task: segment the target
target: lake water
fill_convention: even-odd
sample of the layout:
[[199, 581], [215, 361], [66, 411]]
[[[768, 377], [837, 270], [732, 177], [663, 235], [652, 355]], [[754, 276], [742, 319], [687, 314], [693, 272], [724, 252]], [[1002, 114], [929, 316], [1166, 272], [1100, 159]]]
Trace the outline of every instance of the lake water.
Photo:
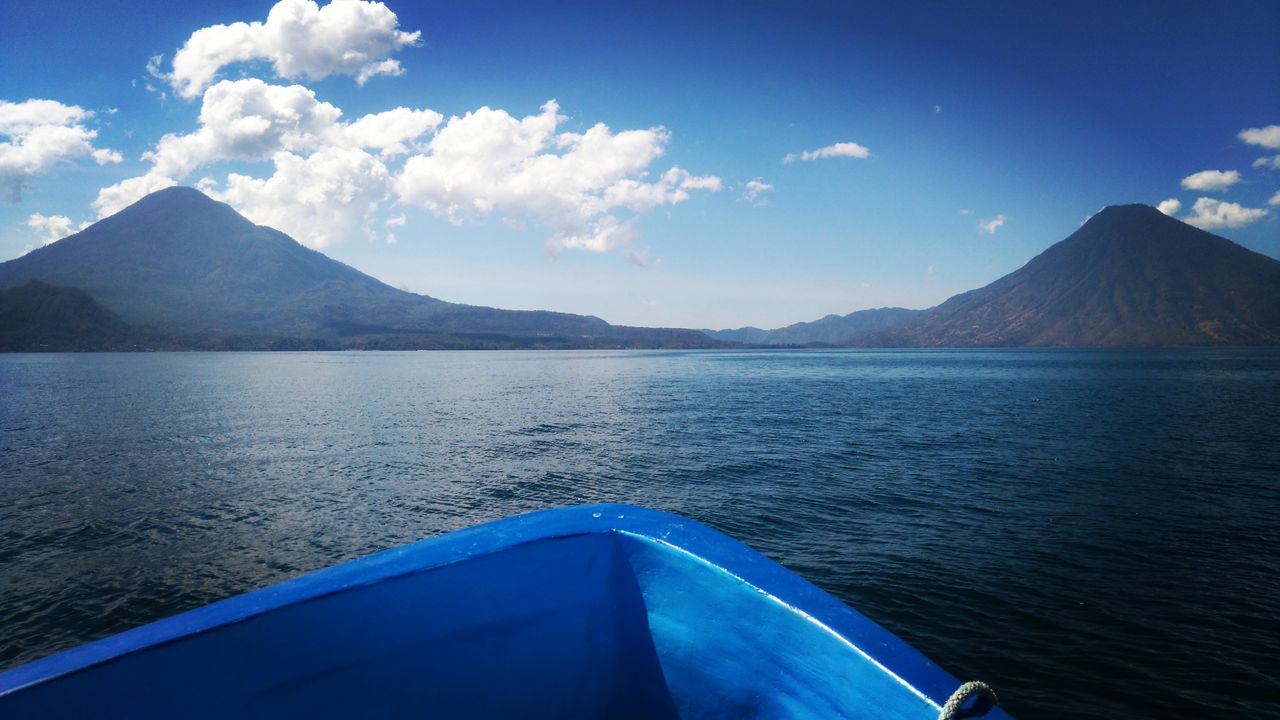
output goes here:
[[1273, 350], [1182, 350], [1174, 351], [799, 351], [0, 355], [0, 667], [8, 667], [221, 598], [408, 541], [529, 510], [585, 502], [625, 502], [668, 510], [706, 522], [787, 565], [902, 637], [961, 679], [982, 679], [996, 687], [1007, 709], [1023, 717], [1280, 717], [1280, 352]]

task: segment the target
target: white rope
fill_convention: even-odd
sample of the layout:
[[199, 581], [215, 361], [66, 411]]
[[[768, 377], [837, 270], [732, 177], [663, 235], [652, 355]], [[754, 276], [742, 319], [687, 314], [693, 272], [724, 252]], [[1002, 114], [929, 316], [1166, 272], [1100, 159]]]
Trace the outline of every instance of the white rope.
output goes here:
[[954, 692], [941, 709], [938, 720], [953, 720], [961, 716], [957, 714], [963, 702], [976, 695], [981, 695], [993, 706], [998, 703], [998, 699], [992, 688], [984, 682], [972, 681], [963, 684]]

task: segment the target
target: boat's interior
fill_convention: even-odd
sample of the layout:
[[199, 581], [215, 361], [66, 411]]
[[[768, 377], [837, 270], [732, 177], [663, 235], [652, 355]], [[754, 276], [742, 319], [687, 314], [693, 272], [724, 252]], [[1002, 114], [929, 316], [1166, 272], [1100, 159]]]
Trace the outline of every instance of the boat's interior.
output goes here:
[[933, 718], [938, 710], [822, 625], [717, 567], [661, 541], [617, 531], [538, 540], [388, 579], [364, 578], [357, 584], [121, 656], [12, 694], [0, 702], [5, 717], [24, 717], [23, 708], [39, 709], [38, 716], [143, 717], [715, 718], [810, 717]]

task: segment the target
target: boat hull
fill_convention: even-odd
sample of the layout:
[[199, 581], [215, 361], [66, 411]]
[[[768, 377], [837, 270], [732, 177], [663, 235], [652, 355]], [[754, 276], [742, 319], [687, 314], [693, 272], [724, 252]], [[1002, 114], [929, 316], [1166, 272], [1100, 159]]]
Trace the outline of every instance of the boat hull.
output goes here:
[[703, 718], [932, 718], [959, 683], [900, 640], [830, 596], [747, 547], [696, 522], [659, 512], [619, 505], [598, 505], [531, 513], [412, 544], [226, 600], [0, 674], [0, 717], [174, 717]]

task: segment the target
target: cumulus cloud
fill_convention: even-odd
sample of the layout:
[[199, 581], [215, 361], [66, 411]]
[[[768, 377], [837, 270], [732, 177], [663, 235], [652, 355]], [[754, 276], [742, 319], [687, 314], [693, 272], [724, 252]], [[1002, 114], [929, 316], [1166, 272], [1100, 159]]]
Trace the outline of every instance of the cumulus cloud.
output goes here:
[[[311, 247], [324, 247], [347, 238], [359, 228], [371, 235], [368, 219], [390, 195], [459, 224], [497, 213], [514, 226], [529, 218], [552, 230], [548, 249], [554, 254], [569, 248], [603, 251], [629, 247], [636, 242], [635, 215], [685, 201], [697, 190], [721, 190], [721, 180], [673, 167], [652, 178], [651, 164], [663, 154], [670, 133], [660, 127], [615, 132], [600, 123], [581, 133], [560, 131], [563, 118], [552, 100], [538, 114], [518, 119], [501, 109], [482, 108], [442, 124], [443, 116], [432, 110], [399, 107], [344, 123], [340, 109], [318, 99], [313, 91], [301, 85], [282, 86], [248, 78], [221, 81], [206, 89], [196, 131], [165, 136], [143, 158], [152, 162], [147, 173], [102, 189], [93, 205], [101, 217], [113, 214], [148, 193], [183, 181], [198, 169], [228, 162], [272, 165], [269, 177], [245, 173], [239, 166], [222, 180], [206, 176], [198, 185], [209, 194], [228, 203], [254, 221], [283, 230]], [[388, 223], [391, 227], [403, 225], [404, 214]]]
[[783, 157], [783, 162], [789, 164], [797, 160], [810, 161], [827, 158], [840, 157], [845, 157], [865, 159], [871, 155], [869, 149], [854, 142], [840, 142], [815, 150], [806, 150], [799, 153], [790, 153]]
[[404, 107], [398, 107], [393, 110], [367, 115], [350, 124], [344, 131], [348, 140], [355, 146], [378, 149], [382, 157], [390, 157], [411, 152], [410, 142], [435, 129], [444, 119], [439, 112], [427, 109], [412, 109]]
[[68, 217], [55, 215], [51, 216], [45, 216], [36, 212], [28, 217], [27, 226], [41, 233], [43, 244], [47, 245], [68, 236], [74, 232], [72, 221]]
[[159, 72], [160, 58], [154, 58], [147, 68], [154, 75], [164, 77], [183, 98], [196, 98], [212, 83], [221, 69], [235, 63], [249, 61], [268, 61], [277, 76], [288, 79], [305, 78], [318, 79], [337, 74], [354, 76], [360, 85], [376, 75], [401, 75], [404, 69], [390, 55], [419, 41], [420, 33], [400, 31], [395, 13], [382, 3], [362, 0], [334, 0], [322, 8], [311, 0], [280, 0], [271, 9], [265, 22], [219, 24], [197, 30], [174, 55], [171, 72], [164, 76]]
[[122, 158], [117, 151], [95, 147], [93, 142], [98, 133], [85, 125], [95, 114], [78, 106], [45, 99], [30, 99], [20, 103], [0, 100], [0, 190], [6, 193], [10, 202], [20, 203], [23, 191], [34, 176], [48, 171], [61, 162], [83, 157], [92, 158], [98, 165], [121, 162]]
[[619, 213], [641, 213], [687, 200], [695, 190], [719, 191], [722, 180], [713, 176], [695, 176], [675, 166], [651, 181], [648, 167], [662, 155], [671, 135], [662, 127], [614, 132], [600, 123], [581, 133], [557, 132], [564, 119], [555, 101], [548, 101], [538, 114], [517, 119], [503, 110], [484, 107], [460, 117], [452, 116], [427, 144], [425, 152], [408, 157], [393, 186], [400, 201], [417, 205], [456, 224], [478, 220], [496, 212], [518, 219], [528, 215], [552, 231], [547, 249], [554, 255], [568, 248], [602, 252], [631, 245], [636, 238], [633, 218]]
[[92, 205], [100, 218], [116, 213], [150, 193], [176, 185], [178, 180], [156, 174], [148, 174], [121, 181], [113, 185], [100, 189], [98, 194]]
[[1269, 210], [1248, 208], [1235, 203], [1225, 202], [1202, 196], [1192, 205], [1192, 214], [1184, 218], [1187, 223], [1205, 230], [1224, 228], [1239, 228], [1257, 221], [1268, 214]]
[[1280, 191], [1277, 191], [1268, 201], [1268, 205], [1273, 206], [1280, 206]]
[[1172, 216], [1181, 210], [1181, 202], [1175, 198], [1170, 198], [1160, 202], [1157, 208], [1160, 212], [1166, 215]]
[[361, 220], [373, 212], [386, 197], [390, 183], [390, 176], [385, 166], [375, 157], [359, 149], [328, 147], [304, 157], [283, 150], [273, 156], [275, 171], [270, 178], [260, 179], [235, 173], [229, 174], [224, 188], [205, 183], [203, 187], [212, 197], [230, 204], [255, 223], [276, 228], [313, 248], [322, 248], [353, 235]]
[[767, 203], [767, 199], [763, 197], [765, 194], [773, 191], [775, 186], [771, 184], [763, 182], [762, 178], [756, 178], [745, 183], [742, 198], [756, 207]]
[[980, 222], [978, 226], [981, 231], [987, 234], [994, 235], [998, 229], [1006, 223], [1007, 219], [1006, 215], [1000, 214], [996, 218], [989, 220]]
[[[93, 204], [100, 217], [111, 215], [150, 192], [179, 183], [199, 167], [226, 161], [288, 163], [290, 174], [296, 170], [294, 159], [320, 149], [377, 150], [381, 161], [410, 151], [414, 141], [436, 128], [443, 117], [433, 110], [400, 108], [364, 116], [351, 123], [341, 123], [342, 110], [317, 98], [312, 90], [301, 85], [281, 86], [250, 78], [233, 81], [222, 80], [204, 92], [198, 130], [187, 134], [169, 134], [161, 138], [155, 149], [142, 155], [153, 164], [145, 175], [126, 180], [101, 190]], [[315, 239], [319, 246], [331, 243], [337, 237], [331, 233], [328, 237]], [[378, 177], [376, 173], [356, 176], [356, 180]], [[343, 223], [334, 226], [334, 233], [350, 225]]]
[[1214, 192], [1224, 190], [1239, 182], [1241, 178], [1240, 173], [1234, 170], [1229, 171], [1205, 170], [1188, 176], [1181, 181], [1181, 185], [1184, 189]]
[[1280, 155], [1276, 155], [1274, 156], [1265, 156], [1257, 159], [1252, 163], [1252, 167], [1257, 168], [1263, 168], [1280, 169]]
[[1270, 149], [1280, 149], [1280, 125], [1272, 125], [1262, 128], [1251, 128], [1242, 130], [1238, 135], [1239, 139], [1249, 144], [1264, 147]]
[[969, 209], [960, 209], [958, 213], [962, 216], [969, 216], [973, 214], [973, 211]]
[[316, 100], [314, 92], [300, 85], [284, 86], [270, 85], [258, 79], [219, 82], [205, 93], [199, 118], [200, 128], [192, 134], [163, 136], [155, 151], [143, 155], [155, 164], [155, 173], [172, 177], [183, 177], [200, 165], [217, 160], [262, 161], [280, 150], [293, 151], [316, 147], [335, 126], [342, 112], [336, 106]]

